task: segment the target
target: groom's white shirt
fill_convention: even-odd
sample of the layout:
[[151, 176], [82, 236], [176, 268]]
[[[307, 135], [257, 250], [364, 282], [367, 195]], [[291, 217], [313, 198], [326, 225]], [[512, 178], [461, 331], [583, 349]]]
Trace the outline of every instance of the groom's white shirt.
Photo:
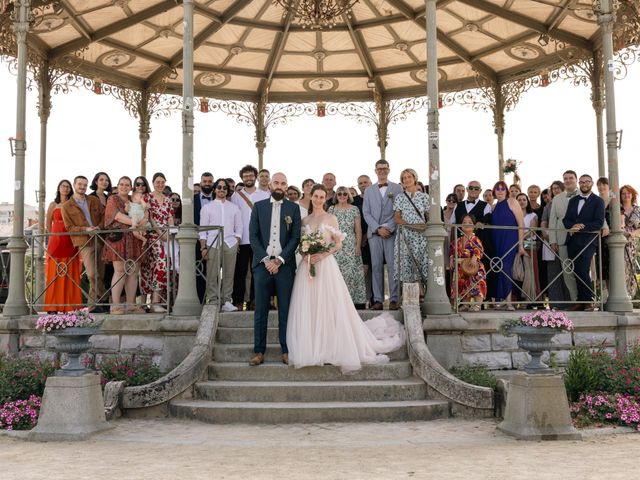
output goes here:
[[[272, 197], [270, 198], [272, 210], [269, 243], [266, 250], [269, 256], [270, 257], [276, 257], [284, 264], [284, 260], [280, 255], [282, 252], [282, 247], [280, 241], [280, 218], [281, 208], [283, 201], [277, 201]], [[264, 262], [269, 259], [265, 257], [262, 261]]]

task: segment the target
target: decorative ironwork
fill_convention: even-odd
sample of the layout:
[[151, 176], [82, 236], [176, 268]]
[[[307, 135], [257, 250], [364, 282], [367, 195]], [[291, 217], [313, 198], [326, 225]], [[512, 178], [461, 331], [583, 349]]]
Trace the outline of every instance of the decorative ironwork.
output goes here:
[[351, 8], [360, 0], [274, 0], [274, 4], [280, 6], [292, 14], [294, 21], [300, 24], [304, 28], [309, 28], [315, 30], [321, 30], [327, 28], [333, 28], [345, 15], [349, 20], [351, 17]]

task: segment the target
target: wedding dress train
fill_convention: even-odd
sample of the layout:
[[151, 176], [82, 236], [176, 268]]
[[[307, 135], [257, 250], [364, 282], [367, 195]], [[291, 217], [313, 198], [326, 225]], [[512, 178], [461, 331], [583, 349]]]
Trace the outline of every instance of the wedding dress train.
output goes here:
[[[353, 304], [350, 295], [335, 258], [331, 255], [316, 264], [316, 276], [311, 278], [309, 274], [309, 264], [305, 261], [299, 265], [294, 284], [289, 310], [287, 333], [287, 342], [290, 364], [298, 368], [308, 366], [330, 364], [339, 366], [344, 373], [361, 370], [363, 364], [377, 364], [389, 362], [389, 357], [383, 354], [399, 349], [405, 342], [404, 327], [388, 313], [384, 313], [370, 320], [363, 322]], [[323, 224], [319, 228], [331, 232], [334, 228]]]

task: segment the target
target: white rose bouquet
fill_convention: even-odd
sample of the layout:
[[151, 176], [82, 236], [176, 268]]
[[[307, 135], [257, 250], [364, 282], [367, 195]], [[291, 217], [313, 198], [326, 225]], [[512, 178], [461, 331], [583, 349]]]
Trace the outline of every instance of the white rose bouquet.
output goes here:
[[334, 245], [333, 243], [325, 244], [324, 235], [320, 232], [308, 232], [302, 234], [299, 246], [297, 252], [302, 255], [307, 255], [307, 262], [309, 262], [309, 273], [310, 277], [315, 277], [316, 273], [315, 265], [310, 264], [310, 256], [319, 253], [323, 253], [329, 251]]

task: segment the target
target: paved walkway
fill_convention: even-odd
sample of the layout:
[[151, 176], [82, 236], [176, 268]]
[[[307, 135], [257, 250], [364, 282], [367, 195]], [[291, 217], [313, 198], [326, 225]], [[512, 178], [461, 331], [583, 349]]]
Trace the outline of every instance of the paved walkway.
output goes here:
[[640, 433], [627, 434], [618, 429], [602, 433], [586, 432], [584, 442], [545, 442], [533, 443], [517, 441], [496, 431], [496, 422], [489, 420], [441, 420], [428, 422], [294, 425], [270, 426], [215, 425], [169, 419], [165, 420], [118, 420], [114, 429], [81, 443], [32, 443], [0, 435], [0, 478], [9, 479], [171, 479], [351, 479], [502, 479], [629, 479], [637, 476], [637, 453], [640, 449]]

